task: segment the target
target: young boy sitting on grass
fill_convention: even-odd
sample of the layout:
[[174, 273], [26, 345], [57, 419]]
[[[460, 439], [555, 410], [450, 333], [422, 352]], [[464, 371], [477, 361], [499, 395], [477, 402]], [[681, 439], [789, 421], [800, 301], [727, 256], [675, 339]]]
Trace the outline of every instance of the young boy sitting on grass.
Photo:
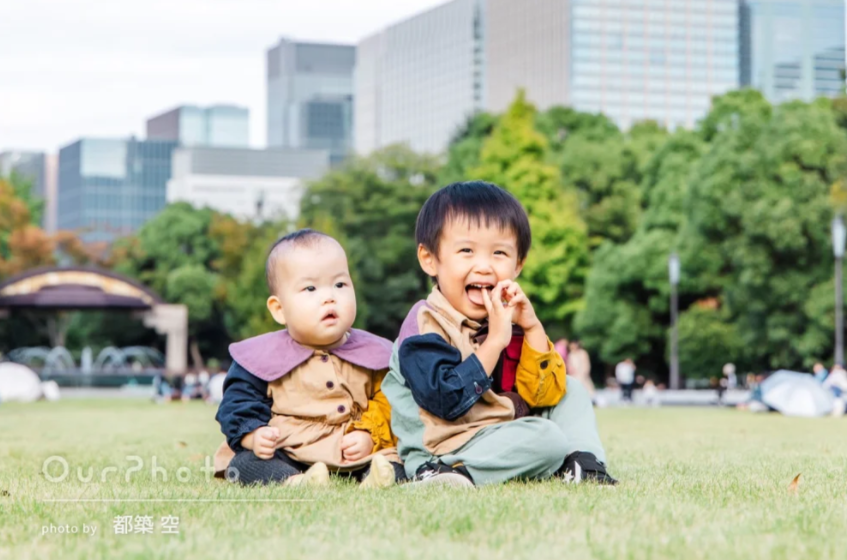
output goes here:
[[224, 394], [216, 418], [226, 439], [215, 455], [215, 474], [241, 484], [283, 482], [289, 485], [325, 485], [329, 480], [329, 471], [346, 474], [362, 481], [361, 487], [386, 487], [405, 477], [390, 429], [390, 406], [379, 388], [387, 370], [391, 349], [390, 341], [351, 327], [356, 317], [356, 301], [345, 252], [335, 239], [307, 228], [283, 237], [272, 247], [265, 266], [270, 294], [266, 305], [275, 321], [288, 329], [261, 335], [229, 346], [233, 363], [224, 382]]
[[436, 281], [428, 299], [417, 303], [408, 314], [394, 347], [389, 370], [382, 387], [392, 407], [392, 428], [399, 440], [399, 451], [409, 477], [416, 476], [419, 481], [463, 486], [491, 484], [519, 478], [544, 478], [556, 475], [570, 481], [584, 479], [611, 484], [617, 482], [605, 472], [605, 453], [600, 440], [590, 397], [580, 383], [567, 379], [563, 360], [554, 349], [532, 305], [516, 281], [530, 249], [531, 235], [526, 211], [512, 195], [495, 185], [479, 181], [448, 185], [431, 196], [420, 211], [415, 228], [419, 262], [424, 271]]

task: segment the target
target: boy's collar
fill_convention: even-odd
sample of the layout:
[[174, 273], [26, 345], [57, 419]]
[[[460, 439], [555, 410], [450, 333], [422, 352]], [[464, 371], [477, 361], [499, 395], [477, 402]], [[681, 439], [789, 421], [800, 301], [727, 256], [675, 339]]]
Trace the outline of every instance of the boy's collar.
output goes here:
[[459, 329], [465, 326], [475, 331], [480, 329], [482, 323], [468, 318], [453, 307], [439, 290], [438, 286], [434, 286], [432, 291], [426, 300], [427, 304], [449, 320]]
[[274, 381], [284, 376], [305, 362], [316, 353], [335, 355], [341, 359], [363, 368], [373, 370], [380, 370], [388, 367], [392, 348], [391, 342], [368, 332], [352, 328], [346, 343], [334, 349], [326, 351], [318, 351], [300, 344], [291, 337], [286, 329], [258, 336], [230, 345], [229, 350], [232, 359], [256, 377], [268, 382]]

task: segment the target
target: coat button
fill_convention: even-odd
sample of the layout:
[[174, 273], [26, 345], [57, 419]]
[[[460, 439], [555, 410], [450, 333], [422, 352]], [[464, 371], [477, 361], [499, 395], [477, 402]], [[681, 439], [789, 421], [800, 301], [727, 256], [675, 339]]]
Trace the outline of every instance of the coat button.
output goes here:
[[326, 386], [328, 389], [332, 389], [334, 386], [334, 385], [333, 381], [328, 381], [326, 382]]
[[340, 413], [344, 413], [346, 409], [344, 405], [339, 405], [337, 408], [337, 412]]
[[548, 366], [548, 362], [549, 361], [545, 360], [540, 363], [541, 370], [542, 369], [546, 369]]
[[475, 391], [477, 395], [481, 394], [483, 391], [482, 387], [481, 387], [476, 383], [474, 383]]
[[328, 357], [327, 355], [324, 355], [320, 357], [322, 362], [327, 362], [329, 358]]

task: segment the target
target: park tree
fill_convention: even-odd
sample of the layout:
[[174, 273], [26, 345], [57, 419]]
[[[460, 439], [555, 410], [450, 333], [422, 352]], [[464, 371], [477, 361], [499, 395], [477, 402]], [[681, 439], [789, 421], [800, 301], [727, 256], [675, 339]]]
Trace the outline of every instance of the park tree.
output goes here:
[[843, 176], [847, 140], [829, 101], [795, 102], [773, 107], [759, 93], [743, 89], [714, 99], [712, 109], [694, 132], [676, 131], [645, 168], [641, 187], [645, 210], [636, 233], [624, 244], [606, 242], [598, 249], [587, 285], [586, 307], [576, 324], [587, 345], [609, 364], [629, 354], [659, 373], [666, 372], [668, 311], [667, 257], [672, 250], [679, 252], [682, 265], [680, 292], [680, 356], [683, 374], [689, 378], [719, 375], [717, 361], [734, 361], [744, 369], [801, 368], [830, 354], [833, 327], [832, 266], [829, 224], [833, 214], [832, 189]]
[[617, 242], [626, 241], [634, 233], [642, 212], [642, 199], [639, 187], [647, 163], [666, 137], [667, 133], [653, 122], [638, 123], [625, 134], [604, 115], [582, 113], [568, 108], [554, 107], [538, 115], [536, 126], [547, 138], [551, 148], [551, 159], [560, 168], [564, 187], [578, 193], [581, 214], [586, 221], [591, 247], [595, 248], [607, 239]]
[[439, 186], [445, 186], [452, 183], [476, 179], [470, 173], [479, 166], [482, 149], [485, 142], [493, 131], [499, 120], [498, 116], [485, 112], [478, 112], [471, 115], [450, 141], [446, 156], [446, 160], [438, 175]]
[[366, 157], [355, 157], [308, 186], [302, 200], [299, 225], [320, 230], [337, 238], [346, 249], [357, 294], [358, 310], [357, 326], [391, 339], [396, 337], [400, 325], [414, 302], [426, 296], [430, 282], [420, 269], [416, 256], [414, 232], [416, 217], [422, 205], [437, 188], [438, 161], [434, 158], [416, 154], [402, 146], [392, 146]]
[[757, 92], [741, 91], [720, 98], [704, 128], [715, 131], [709, 152], [704, 155], [693, 175], [686, 205], [690, 227], [683, 256], [699, 279], [698, 290], [720, 295], [720, 302], [735, 325], [745, 354], [745, 362], [754, 369], [808, 366], [830, 354], [833, 328], [831, 222], [833, 211], [830, 195], [833, 184], [843, 178], [847, 139], [828, 100], [788, 103], [772, 108]]
[[225, 303], [217, 289], [220, 274], [215, 265], [221, 256], [220, 244], [210, 233], [216, 213], [209, 208], [197, 209], [186, 203], [175, 203], [168, 206], [147, 222], [135, 234], [115, 242], [113, 260], [116, 271], [137, 279], [152, 289], [170, 303], [180, 303], [188, 306], [190, 347], [192, 358], [196, 366], [202, 365], [202, 354], [223, 358], [221, 349], [229, 339], [222, 317]]
[[479, 166], [470, 173], [472, 177], [498, 184], [516, 196], [527, 210], [533, 234], [533, 246], [521, 276], [522, 286], [533, 301], [539, 316], [556, 335], [569, 330], [572, 317], [582, 306], [583, 286], [589, 262], [586, 226], [578, 214], [577, 193], [563, 187], [559, 169], [548, 162], [549, 144], [546, 137], [535, 129], [536, 111], [521, 92], [502, 117], [483, 146]]

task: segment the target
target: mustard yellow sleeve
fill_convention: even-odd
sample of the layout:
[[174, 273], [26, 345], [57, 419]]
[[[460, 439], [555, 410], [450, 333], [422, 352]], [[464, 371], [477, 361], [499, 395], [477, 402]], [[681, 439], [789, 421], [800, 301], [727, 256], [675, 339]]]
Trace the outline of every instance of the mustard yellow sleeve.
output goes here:
[[544, 352], [539, 352], [530, 345], [525, 338], [523, 344], [516, 374], [516, 386], [518, 394], [524, 399], [531, 408], [542, 408], [556, 405], [566, 393], [566, 369], [563, 358], [555, 351], [552, 343], [548, 340], [548, 349]]
[[373, 396], [368, 402], [368, 409], [364, 412], [359, 420], [352, 423], [350, 430], [364, 430], [370, 432], [375, 445], [373, 453], [383, 449], [396, 447], [397, 441], [390, 428], [390, 418], [391, 408], [387, 399], [381, 390], [381, 384], [387, 372], [387, 369], [375, 375]]

